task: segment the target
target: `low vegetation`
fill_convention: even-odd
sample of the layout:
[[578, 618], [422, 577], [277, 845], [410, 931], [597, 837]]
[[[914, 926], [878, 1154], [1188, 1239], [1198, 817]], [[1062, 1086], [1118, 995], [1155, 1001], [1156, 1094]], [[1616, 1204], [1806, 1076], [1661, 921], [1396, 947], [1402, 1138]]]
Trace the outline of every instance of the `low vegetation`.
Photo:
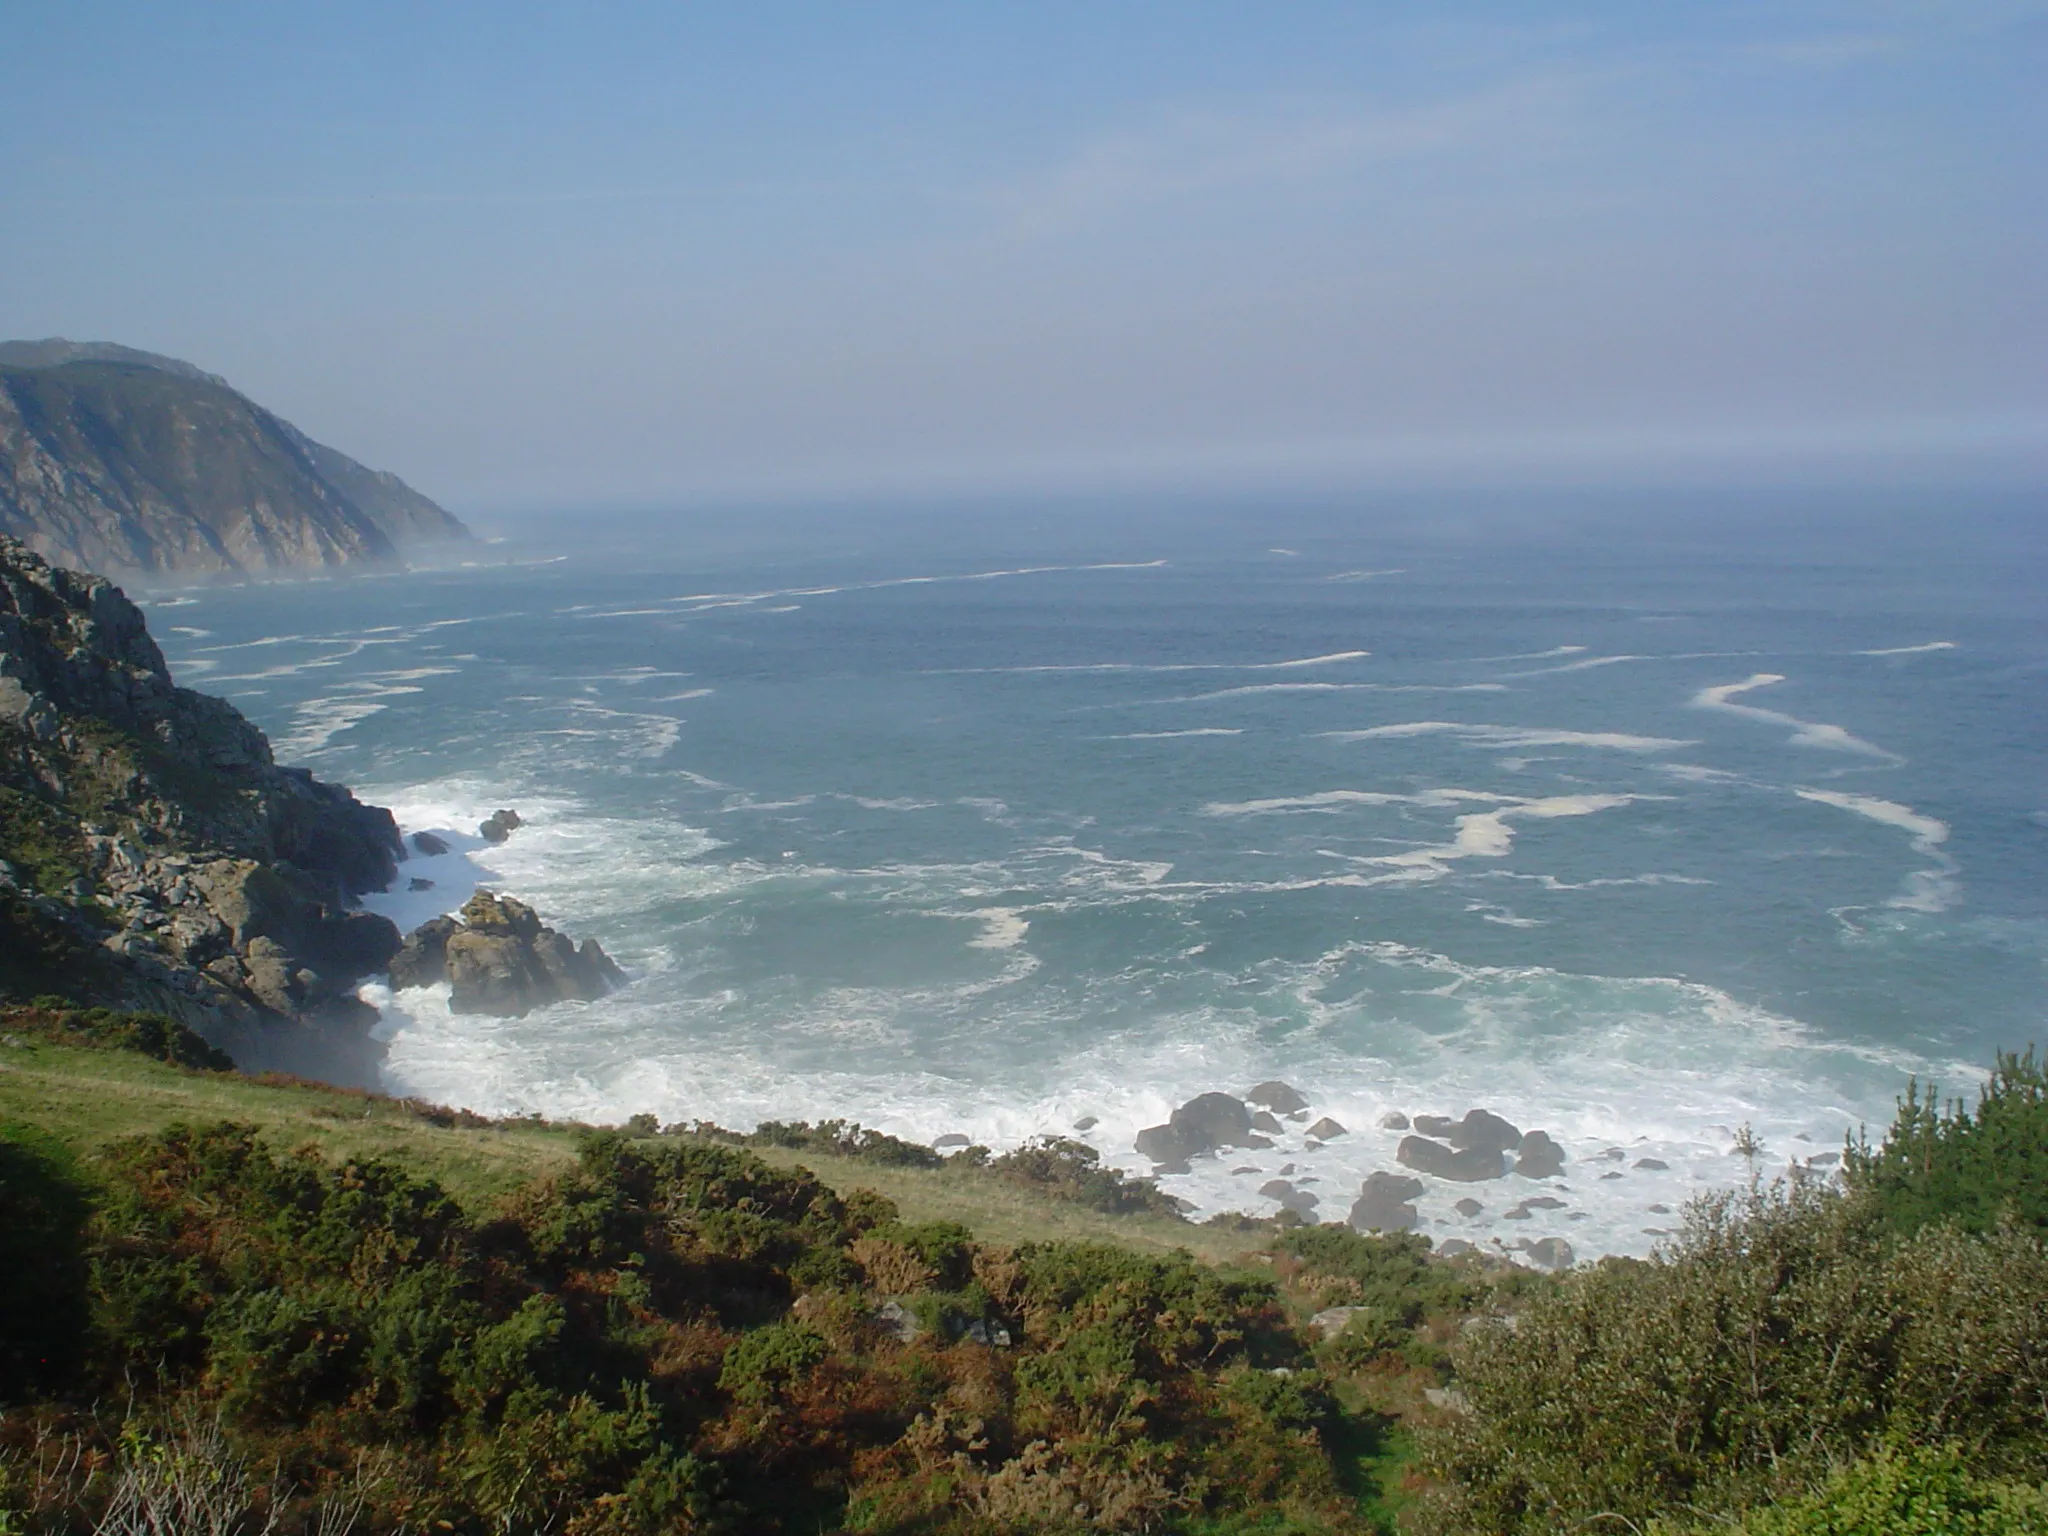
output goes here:
[[2048, 1131], [2038, 1066], [2010, 1057], [1976, 1108], [1909, 1101], [1886, 1140], [1853, 1155], [1843, 1185], [1764, 1185], [1698, 1204], [1666, 1254], [1547, 1277], [1472, 1255], [1445, 1261], [1419, 1235], [1365, 1236], [1336, 1225], [1191, 1226], [1073, 1142], [950, 1156], [850, 1125], [594, 1129], [484, 1120], [368, 1095], [238, 1076], [172, 1022], [50, 1005], [0, 1010], [0, 1531], [298, 1533], [1178, 1532], [1190, 1536], [1630, 1529], [1667, 1535], [2047, 1531], [2043, 1424], [2048, 1422], [2048, 1283], [2028, 1153]]

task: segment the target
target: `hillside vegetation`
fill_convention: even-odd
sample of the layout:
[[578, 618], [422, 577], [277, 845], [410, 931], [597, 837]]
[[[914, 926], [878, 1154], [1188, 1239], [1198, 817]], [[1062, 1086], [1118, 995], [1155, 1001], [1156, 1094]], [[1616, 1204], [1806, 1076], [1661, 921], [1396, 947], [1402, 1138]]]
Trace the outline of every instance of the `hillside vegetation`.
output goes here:
[[[2048, 1281], [2029, 1154], [2048, 1129], [2038, 1064], [2009, 1057], [1980, 1105], [1904, 1106], [1894, 1133], [1851, 1159], [1845, 1188], [1764, 1185], [1696, 1205], [1670, 1252], [1649, 1263], [1611, 1261], [1558, 1278], [1431, 1252], [1422, 1237], [1243, 1221], [1191, 1226], [1069, 1144], [949, 1157], [850, 1125], [594, 1129], [480, 1117], [281, 1079], [245, 1079], [170, 1020], [45, 1005], [0, 1011], [0, 1531], [285, 1532], [1244, 1532], [1742, 1530], [1760, 1536], [1829, 1532], [2047, 1531]], [[1961, 1180], [1963, 1221], [1928, 1220], [1934, 1179]]]

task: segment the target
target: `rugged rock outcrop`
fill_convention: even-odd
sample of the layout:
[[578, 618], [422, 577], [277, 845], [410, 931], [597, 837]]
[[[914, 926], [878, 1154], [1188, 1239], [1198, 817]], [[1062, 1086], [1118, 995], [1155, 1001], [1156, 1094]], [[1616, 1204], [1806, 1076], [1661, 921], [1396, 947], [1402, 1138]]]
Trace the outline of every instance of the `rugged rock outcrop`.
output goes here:
[[293, 1025], [357, 1030], [375, 1018], [353, 990], [398, 948], [398, 934], [385, 919], [350, 909], [351, 897], [390, 884], [403, 851], [391, 815], [301, 770], [276, 766], [264, 736], [228, 703], [175, 686], [137, 608], [111, 582], [51, 566], [16, 541], [0, 535], [0, 985], [164, 1012], [196, 1028], [244, 1062], [333, 1071], [291, 1046]]
[[390, 964], [391, 985], [400, 989], [450, 982], [450, 1011], [517, 1017], [548, 1004], [566, 1000], [595, 1000], [623, 984], [626, 977], [593, 938], [579, 946], [556, 930], [544, 926], [532, 908], [512, 898], [479, 889], [456, 917], [438, 917], [414, 930]]
[[1424, 1192], [1425, 1187], [1421, 1180], [1380, 1170], [1368, 1177], [1347, 1218], [1353, 1228], [1360, 1231], [1409, 1231], [1420, 1225], [1419, 1211], [1412, 1201]]
[[1310, 1103], [1297, 1089], [1282, 1081], [1271, 1080], [1261, 1083], [1246, 1092], [1245, 1100], [1278, 1114], [1289, 1114], [1307, 1109]]
[[101, 571], [255, 574], [395, 562], [407, 546], [471, 537], [460, 521], [409, 486], [310, 439], [212, 375], [175, 360], [106, 343], [0, 342], [0, 530], [59, 563]]
[[1523, 1177], [1533, 1179], [1549, 1179], [1562, 1175], [1566, 1157], [1561, 1147], [1544, 1131], [1529, 1131], [1520, 1141], [1514, 1171]]
[[1396, 1160], [1405, 1166], [1436, 1177], [1457, 1182], [1476, 1182], [1503, 1177], [1507, 1171], [1506, 1158], [1500, 1150], [1484, 1147], [1456, 1149], [1424, 1136], [1410, 1135], [1402, 1138], [1396, 1150]]
[[518, 813], [510, 809], [500, 809], [495, 811], [479, 825], [478, 833], [487, 844], [498, 845], [505, 843], [512, 832], [524, 824]]
[[1145, 1128], [1138, 1133], [1133, 1148], [1170, 1172], [1187, 1172], [1190, 1157], [1209, 1154], [1225, 1147], [1269, 1147], [1272, 1143], [1254, 1132], [1251, 1114], [1245, 1102], [1220, 1091], [1201, 1094], [1175, 1110], [1166, 1124]]

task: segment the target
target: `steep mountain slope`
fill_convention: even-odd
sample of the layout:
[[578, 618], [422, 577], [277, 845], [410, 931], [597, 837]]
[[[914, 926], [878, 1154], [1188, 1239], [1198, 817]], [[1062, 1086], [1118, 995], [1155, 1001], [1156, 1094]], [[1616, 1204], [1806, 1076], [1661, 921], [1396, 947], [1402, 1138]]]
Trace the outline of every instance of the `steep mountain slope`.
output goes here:
[[470, 537], [460, 521], [404, 483], [314, 441], [211, 375], [186, 364], [109, 343], [0, 342], [0, 530], [59, 563], [109, 571], [270, 574], [397, 561], [404, 547]]
[[167, 1013], [214, 1037], [246, 1062], [352, 1075], [347, 1046], [375, 1017], [352, 993], [357, 980], [383, 969], [400, 942], [388, 920], [348, 909], [351, 896], [388, 884], [403, 853], [391, 816], [300, 770], [277, 767], [264, 736], [228, 703], [175, 686], [136, 606], [108, 581], [52, 567], [15, 541], [0, 535], [0, 990], [46, 991]]

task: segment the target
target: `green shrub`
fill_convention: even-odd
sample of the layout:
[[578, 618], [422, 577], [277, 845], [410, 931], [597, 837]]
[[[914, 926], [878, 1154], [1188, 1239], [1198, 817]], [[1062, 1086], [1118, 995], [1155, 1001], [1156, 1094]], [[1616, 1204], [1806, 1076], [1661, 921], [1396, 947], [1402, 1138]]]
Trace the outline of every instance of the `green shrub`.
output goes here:
[[1030, 1140], [1016, 1150], [990, 1159], [985, 1166], [1007, 1180], [1058, 1199], [1071, 1201], [1108, 1214], [1148, 1213], [1183, 1220], [1177, 1200], [1159, 1190], [1153, 1180], [1128, 1178], [1117, 1169], [1102, 1166], [1098, 1151], [1085, 1143], [1055, 1135]]
[[795, 1323], [780, 1323], [749, 1331], [727, 1350], [718, 1382], [720, 1388], [745, 1401], [764, 1401], [804, 1379], [832, 1353], [826, 1340], [812, 1330]]
[[1653, 1522], [1651, 1536], [1706, 1536], [1709, 1530], [1729, 1536], [2048, 1536], [2048, 1488], [1979, 1478], [1967, 1471], [1966, 1459], [1955, 1447], [1878, 1451], [1872, 1458], [1845, 1467], [1816, 1492], [1759, 1510], [1736, 1526], [1678, 1527]]
[[1861, 1143], [1849, 1147], [1844, 1168], [1847, 1185], [1875, 1201], [1889, 1226], [1907, 1234], [1933, 1221], [1952, 1221], [1971, 1231], [1986, 1232], [2007, 1218], [2048, 1233], [2048, 1072], [2031, 1048], [2024, 1056], [2002, 1052], [1973, 1112], [1959, 1100], [1942, 1107], [1932, 1087], [1923, 1099], [1917, 1082], [1911, 1085], [1881, 1146], [1874, 1150]]
[[843, 1120], [835, 1119], [817, 1123], [764, 1121], [745, 1139], [750, 1144], [816, 1152], [891, 1166], [937, 1168], [946, 1160], [933, 1149]]
[[1459, 1382], [1473, 1413], [1426, 1443], [1427, 1461], [1451, 1487], [1435, 1510], [1435, 1530], [1503, 1535], [1552, 1529], [1607, 1515], [1639, 1522], [1678, 1507], [1732, 1514], [1813, 1488], [1835, 1466], [1891, 1440], [1964, 1443], [1978, 1469], [1995, 1472], [2038, 1464], [2048, 1403], [2048, 1258], [2038, 1237], [2010, 1226], [1979, 1238], [1942, 1225], [1898, 1240], [1871, 1204], [1798, 1184], [1697, 1200], [1671, 1250], [1650, 1262], [1611, 1261], [1566, 1277], [1554, 1296], [1522, 1312], [1518, 1329], [1482, 1329], [1454, 1351]]

